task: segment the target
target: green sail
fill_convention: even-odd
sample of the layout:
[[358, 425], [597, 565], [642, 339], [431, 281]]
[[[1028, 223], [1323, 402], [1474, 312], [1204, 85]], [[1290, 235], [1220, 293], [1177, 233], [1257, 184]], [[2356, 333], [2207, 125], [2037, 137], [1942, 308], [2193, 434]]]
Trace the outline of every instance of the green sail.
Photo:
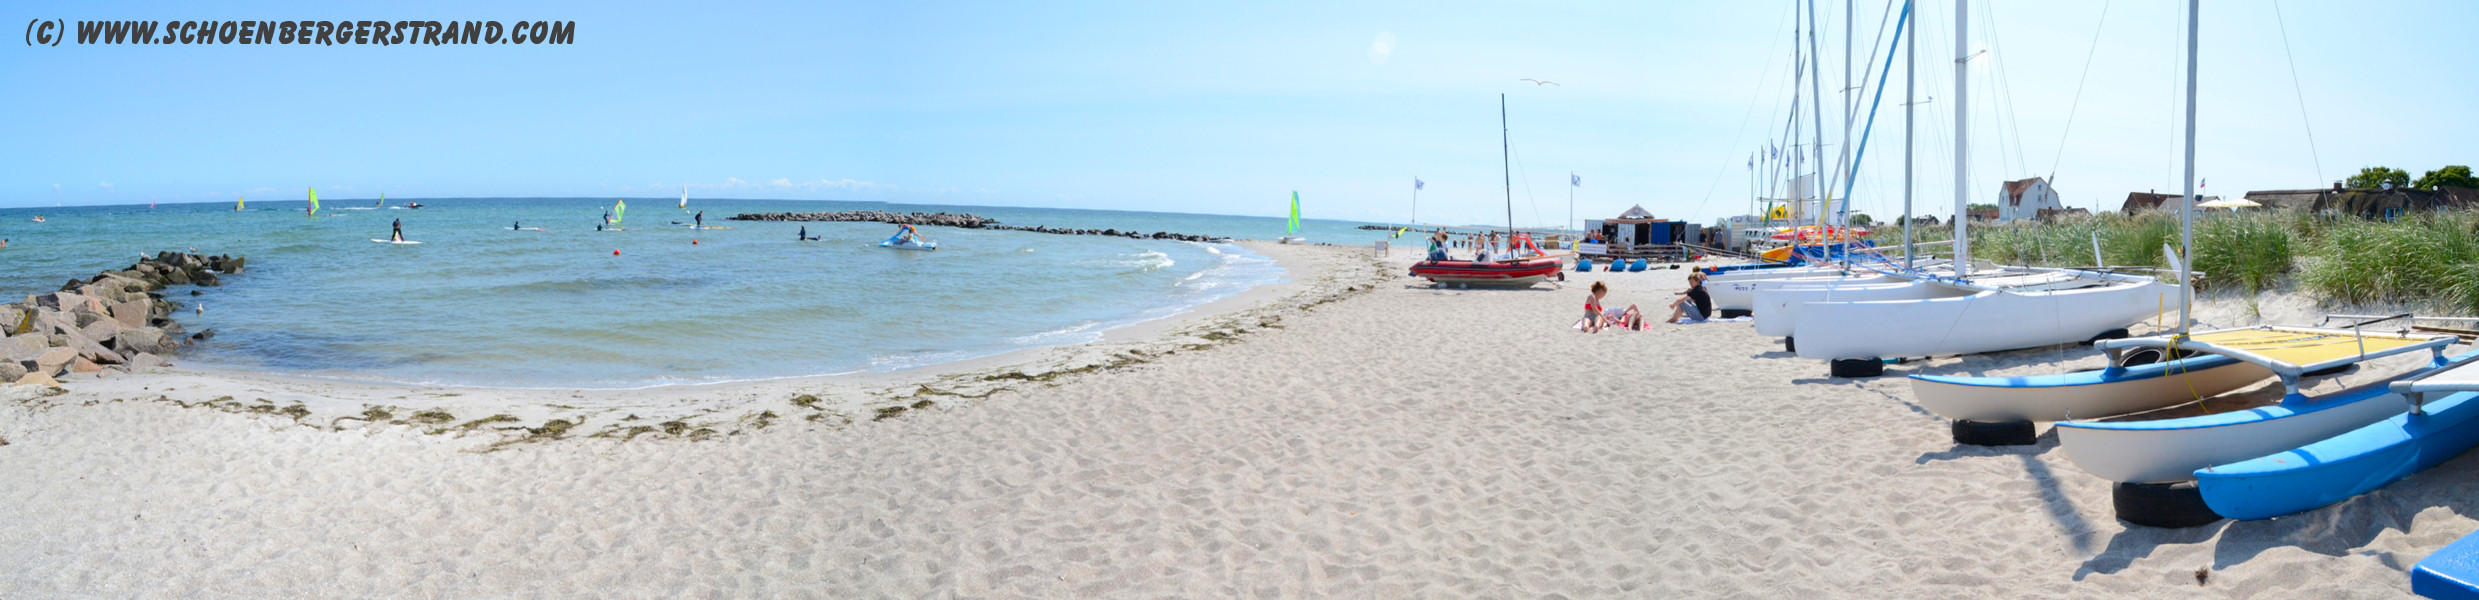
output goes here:
[[624, 220], [625, 204], [624, 200], [618, 200], [615, 205], [613, 213], [613, 222], [616, 226]]
[[1297, 191], [1293, 191], [1292, 195], [1289, 219], [1287, 226], [1287, 233], [1297, 233], [1300, 227], [1299, 208], [1299, 199]]
[[309, 208], [308, 215], [315, 217], [319, 207], [318, 197], [315, 188], [309, 188]]

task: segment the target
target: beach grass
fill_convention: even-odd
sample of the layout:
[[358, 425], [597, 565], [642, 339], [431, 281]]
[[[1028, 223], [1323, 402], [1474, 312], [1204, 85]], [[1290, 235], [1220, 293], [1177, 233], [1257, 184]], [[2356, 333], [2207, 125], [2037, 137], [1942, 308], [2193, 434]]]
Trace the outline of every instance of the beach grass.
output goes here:
[[[2291, 284], [2322, 302], [2340, 304], [2390, 304], [2458, 314], [2479, 314], [2479, 210], [2418, 211], [2394, 221], [2316, 215], [2293, 211], [2208, 212], [2195, 219], [2192, 268], [2203, 275], [2201, 288], [2235, 290], [2251, 295]], [[2154, 211], [2130, 216], [2113, 213], [2041, 223], [1976, 224], [1971, 228], [1974, 258], [2010, 265], [2052, 266], [2169, 267], [2164, 247], [2175, 248], [2179, 241], [2179, 215]], [[1952, 240], [1951, 225], [1914, 227], [1914, 239], [1921, 242]], [[1898, 229], [1880, 233], [1880, 245], [1889, 249], [1899, 244]]]

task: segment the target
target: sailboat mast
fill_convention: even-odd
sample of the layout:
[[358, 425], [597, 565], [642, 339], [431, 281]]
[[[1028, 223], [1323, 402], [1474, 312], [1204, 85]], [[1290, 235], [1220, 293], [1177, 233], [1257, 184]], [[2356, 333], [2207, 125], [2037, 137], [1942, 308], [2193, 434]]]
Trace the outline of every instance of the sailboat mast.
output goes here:
[[1514, 232], [1514, 228], [1511, 207], [1511, 167], [1509, 135], [1506, 118], [1506, 105], [1505, 94], [1501, 93], [1502, 148], [1502, 172], [1505, 182], [1506, 208], [1508, 227], [1508, 235], [1511, 243]]
[[2185, 139], [2184, 157], [2185, 175], [2184, 202], [2181, 203], [2181, 254], [2179, 280], [2182, 301], [2181, 316], [2177, 330], [2180, 335], [2187, 333], [2192, 325], [2192, 221], [2196, 201], [2195, 178], [2195, 160], [2198, 32], [2199, 6], [2200, 0], [2189, 0], [2189, 12]]
[[1955, 87], [1955, 166], [1954, 171], [1955, 217], [1953, 221], [1955, 257], [1955, 273], [1958, 278], [1970, 275], [1970, 250], [1967, 178], [1968, 106], [1967, 64], [1969, 59], [1967, 5], [1969, 0], [1956, 0]]
[[[1902, 226], [1904, 239], [1904, 265], [1906, 269], [1915, 267], [1912, 216], [1914, 130], [1915, 96], [1916, 39], [1920, 36], [1916, 33], [1905, 41], [1906, 80], [1905, 109], [1905, 154], [1903, 191], [1904, 205]], [[1912, 16], [1913, 4], [1907, 0], [1904, 5], [1905, 18]]]
[[1811, 184], [1819, 198], [1817, 221], [1820, 226], [1824, 223], [1824, 215], [1829, 212], [1823, 195], [1825, 186], [1831, 185], [1822, 177], [1825, 164], [1823, 160], [1821, 94], [1821, 55], [1817, 50], [1816, 0], [1810, 0], [1808, 8], [1809, 33], [1809, 48], [1811, 75], [1811, 110], [1814, 114], [1815, 126], [1811, 128], [1816, 171]]

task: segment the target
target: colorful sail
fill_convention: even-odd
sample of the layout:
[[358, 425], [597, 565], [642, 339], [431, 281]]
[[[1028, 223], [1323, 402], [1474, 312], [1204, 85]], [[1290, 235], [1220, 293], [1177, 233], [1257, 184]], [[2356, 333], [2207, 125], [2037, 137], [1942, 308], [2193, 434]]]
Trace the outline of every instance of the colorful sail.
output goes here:
[[315, 217], [319, 207], [318, 197], [315, 188], [309, 188], [308, 196], [309, 200], [308, 215]]
[[1296, 234], [1299, 230], [1300, 226], [1299, 207], [1299, 197], [1297, 192], [1293, 190], [1292, 195], [1289, 219], [1287, 226], [1286, 232]]
[[621, 223], [624, 219], [625, 204], [624, 199], [616, 202], [613, 212], [613, 217], [612, 221], [615, 226]]
[[235, 210], [236, 212], [244, 210], [245, 202], [245, 198], [237, 197], [236, 201]]

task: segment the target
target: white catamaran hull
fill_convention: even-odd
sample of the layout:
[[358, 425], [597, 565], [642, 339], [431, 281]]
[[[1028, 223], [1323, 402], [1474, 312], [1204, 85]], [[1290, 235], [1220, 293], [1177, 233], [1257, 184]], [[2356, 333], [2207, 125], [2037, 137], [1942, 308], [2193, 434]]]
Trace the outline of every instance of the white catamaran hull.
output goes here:
[[2311, 412], [2299, 412], [2290, 406], [2273, 406], [2232, 413], [2158, 423], [2133, 423], [2124, 428], [2110, 427], [2116, 423], [2061, 423], [2056, 429], [2061, 449], [2079, 468], [2109, 481], [2132, 483], [2171, 482], [2195, 479], [2195, 471], [2211, 466], [2242, 461], [2303, 446], [2406, 412], [2409, 403], [2396, 395], [2382, 393], [2316, 401], [2334, 404]]
[[1799, 314], [1806, 304], [1817, 302], [1837, 302], [1911, 300], [1968, 295], [1972, 291], [1918, 281], [1881, 284], [1797, 286], [1760, 291], [1756, 295], [1753, 309], [1755, 330], [1762, 335], [1784, 337], [1793, 335]]
[[1756, 308], [1756, 295], [1763, 290], [1797, 287], [1899, 283], [1904, 280], [1893, 276], [1876, 274], [1849, 276], [1816, 276], [1773, 279], [1744, 279], [1715, 283], [1709, 277], [1705, 286], [1717, 310], [1748, 310]]
[[2147, 278], [2118, 277], [2105, 286], [2049, 291], [1982, 291], [1965, 296], [1916, 300], [1841, 302], [1810, 302], [1801, 308], [1794, 327], [1798, 357], [1815, 359], [1866, 359], [1966, 354], [2031, 348], [2089, 340], [2098, 335], [2148, 318], [2175, 301], [2176, 288]]

